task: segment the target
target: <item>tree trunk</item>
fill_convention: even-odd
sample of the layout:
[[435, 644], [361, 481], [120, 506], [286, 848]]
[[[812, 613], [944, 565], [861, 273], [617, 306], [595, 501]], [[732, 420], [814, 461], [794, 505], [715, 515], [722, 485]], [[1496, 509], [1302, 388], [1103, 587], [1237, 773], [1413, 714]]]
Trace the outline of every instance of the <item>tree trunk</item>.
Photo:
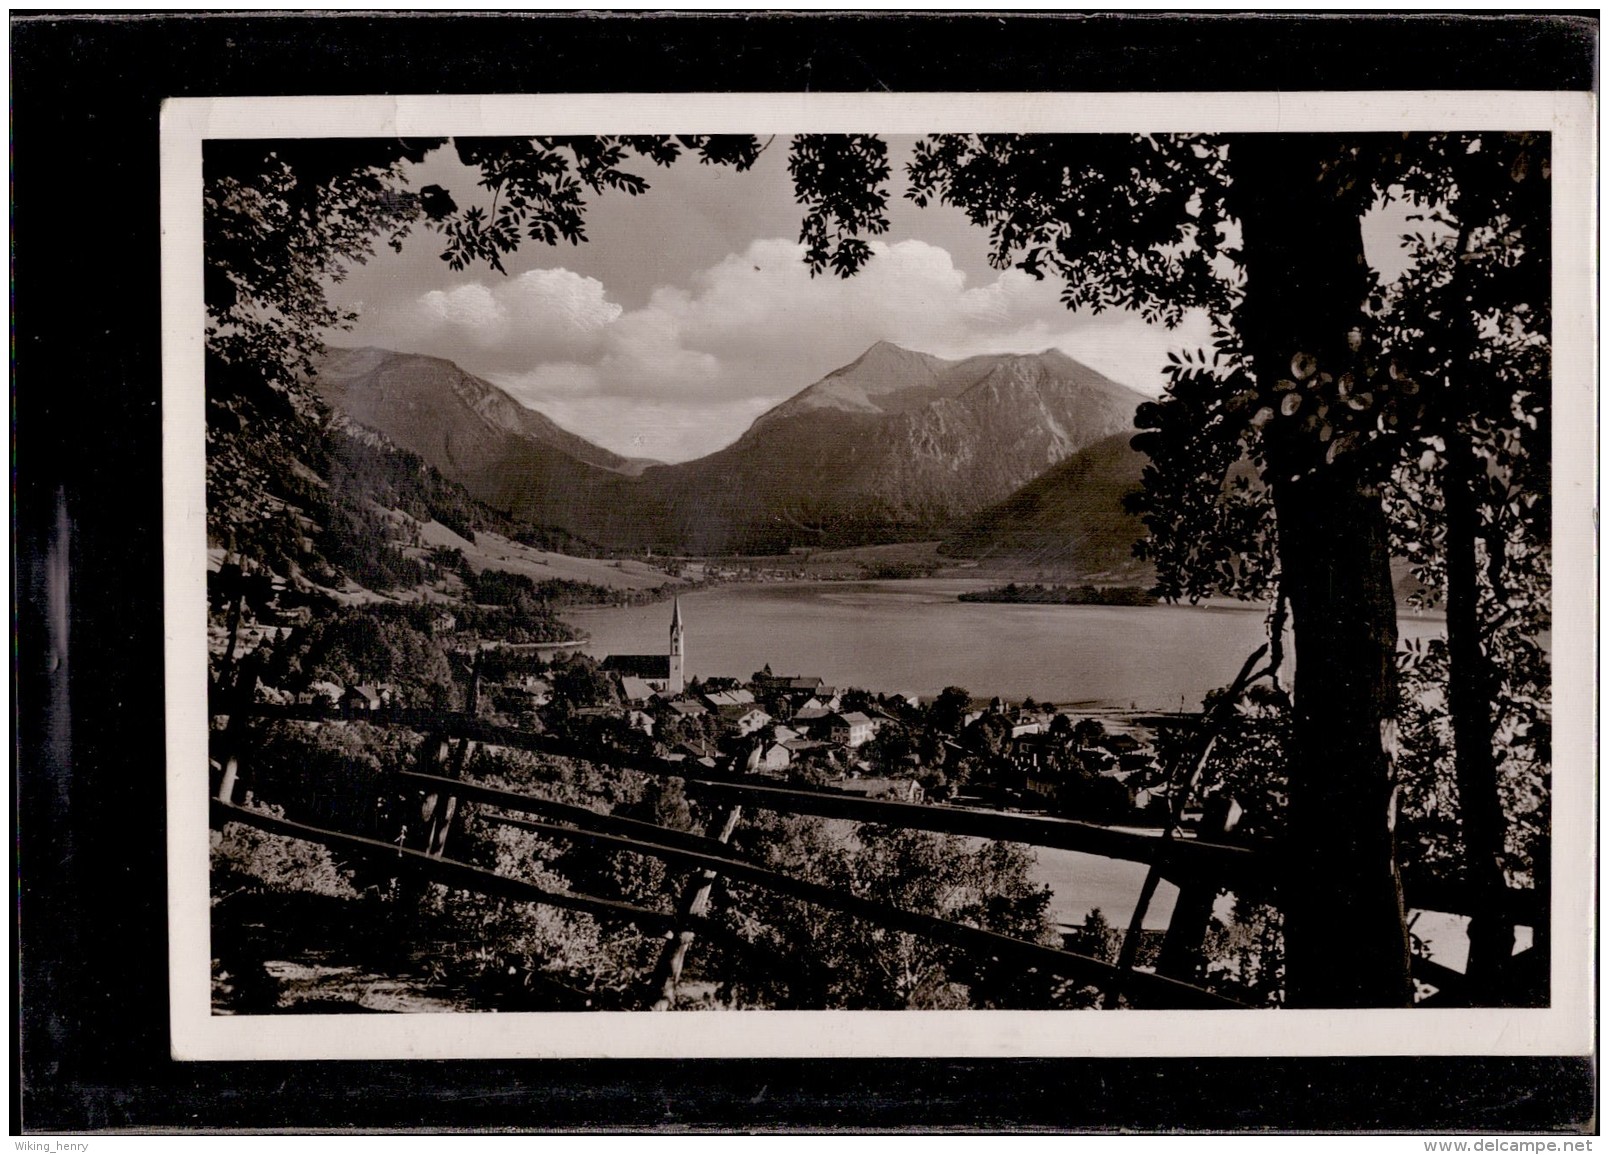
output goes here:
[[[1289, 599], [1295, 639], [1295, 721], [1289, 780], [1289, 850], [1282, 884], [1288, 1006], [1359, 1007], [1404, 1005], [1412, 1001], [1408, 942], [1394, 851], [1394, 782], [1389, 751], [1395, 724], [1397, 634], [1386, 521], [1378, 492], [1350, 455], [1327, 461], [1327, 447], [1295, 422], [1275, 420], [1266, 437], [1267, 479], [1276, 509], [1282, 589]], [[1343, 138], [1258, 134], [1231, 140], [1232, 206], [1242, 226], [1245, 293], [1236, 318], [1264, 396], [1280, 378], [1291, 378], [1298, 353], [1338, 376], [1353, 360], [1348, 333], [1362, 324], [1361, 306], [1369, 287], [1360, 226], [1372, 173], [1359, 172]]]
[[1293, 761], [1290, 769], [1287, 873], [1283, 884], [1288, 1005], [1350, 1007], [1401, 1005], [1411, 1001], [1408, 942], [1394, 851], [1395, 784], [1388, 748], [1394, 730], [1396, 625], [1385, 519], [1377, 493], [1343, 471], [1334, 470], [1275, 487], [1282, 580], [1291, 605], [1296, 655]]
[[1447, 618], [1449, 671], [1448, 706], [1453, 735], [1460, 815], [1470, 901], [1469, 956], [1466, 969], [1472, 1001], [1483, 1004], [1501, 997], [1501, 972], [1513, 951], [1514, 929], [1505, 911], [1504, 826], [1491, 721], [1492, 673], [1482, 650], [1477, 551], [1479, 514], [1474, 487], [1478, 478], [1474, 449], [1465, 430], [1453, 427], [1447, 434], [1444, 498], [1446, 512]]

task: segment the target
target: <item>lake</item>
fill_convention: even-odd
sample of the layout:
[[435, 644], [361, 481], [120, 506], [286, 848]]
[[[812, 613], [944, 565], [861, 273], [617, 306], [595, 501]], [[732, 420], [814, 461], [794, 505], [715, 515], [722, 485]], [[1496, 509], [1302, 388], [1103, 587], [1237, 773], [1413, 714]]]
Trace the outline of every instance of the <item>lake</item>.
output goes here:
[[[767, 665], [777, 674], [817, 675], [834, 686], [932, 696], [955, 684], [978, 696], [1148, 710], [1198, 709], [1204, 693], [1232, 681], [1247, 655], [1265, 640], [1262, 609], [1235, 605], [1123, 607], [958, 603], [957, 594], [993, 584], [979, 579], [923, 579], [896, 581], [725, 585], [682, 596], [688, 676], [747, 678]], [[664, 653], [668, 642], [669, 605], [572, 609], [565, 617], [592, 635], [582, 651], [598, 658], [611, 653]], [[1439, 635], [1445, 630], [1441, 617], [1402, 617], [1403, 638]]]
[[[733, 584], [689, 593], [681, 598], [688, 675], [746, 678], [769, 664], [775, 674], [816, 675], [835, 686], [931, 695], [956, 684], [979, 696], [1158, 711], [1199, 708], [1204, 693], [1232, 681], [1248, 654], [1265, 641], [1263, 609], [1236, 605], [1120, 607], [961, 603], [956, 595], [996, 584], [978, 579], [923, 579], [902, 581]], [[1114, 926], [1126, 926], [1145, 876], [1145, 865], [1038, 847], [1034, 880], [1052, 888], [1052, 913], [1059, 922], [1079, 924], [1090, 908], [1099, 907]], [[668, 644], [670, 606], [660, 605], [574, 609], [565, 618], [591, 634], [582, 651], [598, 658], [611, 653], [664, 653]], [[1403, 639], [1439, 636], [1445, 631], [1442, 617], [1404, 615], [1398, 627]], [[1146, 927], [1164, 929], [1178, 892], [1163, 883], [1147, 913]]]

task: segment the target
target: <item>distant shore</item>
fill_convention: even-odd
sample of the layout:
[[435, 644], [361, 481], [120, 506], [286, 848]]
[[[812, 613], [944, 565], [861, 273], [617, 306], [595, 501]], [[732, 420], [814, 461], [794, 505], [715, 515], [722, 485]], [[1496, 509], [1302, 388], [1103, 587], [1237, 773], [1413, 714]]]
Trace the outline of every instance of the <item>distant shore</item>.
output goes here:
[[969, 602], [1016, 604], [1138, 607], [1157, 605], [1159, 600], [1146, 589], [1136, 586], [1121, 586], [1020, 584], [1012, 582], [1005, 585], [958, 594], [958, 601]]

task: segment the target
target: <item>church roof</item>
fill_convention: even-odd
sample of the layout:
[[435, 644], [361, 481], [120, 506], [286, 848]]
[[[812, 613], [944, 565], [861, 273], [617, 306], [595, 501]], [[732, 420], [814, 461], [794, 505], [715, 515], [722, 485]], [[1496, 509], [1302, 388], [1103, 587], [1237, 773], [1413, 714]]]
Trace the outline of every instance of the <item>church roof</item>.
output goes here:
[[644, 679], [665, 680], [670, 677], [670, 657], [665, 654], [650, 654], [646, 655], [609, 655], [604, 658], [602, 665], [604, 669]]

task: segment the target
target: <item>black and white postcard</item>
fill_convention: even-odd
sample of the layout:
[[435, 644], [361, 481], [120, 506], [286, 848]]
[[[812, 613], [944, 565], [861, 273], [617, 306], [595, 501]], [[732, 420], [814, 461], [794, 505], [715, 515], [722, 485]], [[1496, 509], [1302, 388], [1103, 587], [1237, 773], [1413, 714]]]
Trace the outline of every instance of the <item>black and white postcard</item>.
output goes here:
[[653, 95], [178, 99], [162, 120], [166, 656], [172, 1041], [176, 1059], [1587, 1054], [1594, 1034], [1594, 103], [1587, 93]]

